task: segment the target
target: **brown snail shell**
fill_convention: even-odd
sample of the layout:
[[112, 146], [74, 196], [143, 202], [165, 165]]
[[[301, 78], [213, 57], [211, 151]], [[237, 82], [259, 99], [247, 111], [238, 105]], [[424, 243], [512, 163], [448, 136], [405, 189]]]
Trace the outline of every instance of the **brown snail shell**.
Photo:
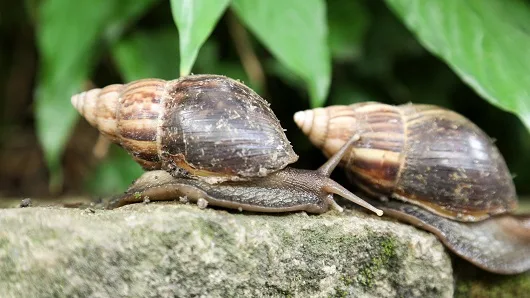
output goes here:
[[364, 190], [376, 196], [391, 197], [418, 205], [442, 216], [461, 221], [475, 221], [513, 210], [517, 207], [516, 193], [512, 178], [503, 158], [489, 137], [475, 125], [462, 116], [452, 111], [435, 106], [410, 104], [399, 106], [394, 106], [376, 103], [361, 103], [348, 106], [336, 106], [299, 112], [294, 116], [297, 124], [316, 146], [322, 149], [327, 156], [332, 155], [354, 132], [362, 138], [352, 146], [351, 153], [343, 159], [343, 165], [350, 170], [352, 180]]
[[369, 201], [374, 205], [382, 209], [387, 215], [412, 224], [433, 233], [453, 252], [485, 270], [506, 274], [523, 272], [530, 269], [530, 216], [515, 216], [507, 214], [517, 208], [517, 198], [513, 181], [503, 158], [489, 137], [475, 125], [464, 117], [452, 111], [435, 106], [410, 104], [398, 106], [370, 102], [341, 106], [334, 106], [295, 113], [295, 121], [312, 142], [328, 156], [333, 154], [352, 134], [359, 134], [360, 140], [352, 146], [350, 154], [343, 157], [342, 166], [346, 168], [349, 178], [364, 191], [375, 197], [395, 198], [399, 201], [377, 202]]
[[143, 79], [123, 85], [117, 84], [77, 94], [72, 97], [72, 104], [86, 120], [104, 135], [127, 150], [142, 167], [147, 170], [159, 169], [203, 178], [214, 182], [264, 176], [281, 169], [298, 159], [268, 103], [248, 87], [237, 81], [223, 76], [213, 75], [192, 75], [175, 80], [167, 81], [159, 79]]

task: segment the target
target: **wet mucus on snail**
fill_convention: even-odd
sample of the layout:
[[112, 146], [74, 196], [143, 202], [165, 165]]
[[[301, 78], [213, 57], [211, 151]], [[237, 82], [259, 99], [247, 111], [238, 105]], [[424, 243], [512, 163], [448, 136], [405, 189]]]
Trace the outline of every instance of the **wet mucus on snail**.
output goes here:
[[210, 205], [241, 210], [264, 212], [306, 211], [313, 213], [323, 213], [331, 207], [342, 210], [333, 200], [333, 194], [339, 195], [382, 216], [382, 211], [367, 203], [328, 177], [351, 144], [358, 139], [354, 136], [331, 158], [317, 170], [303, 170], [286, 166], [298, 159], [276, 117], [265, 100], [241, 82], [220, 75], [191, 75], [174, 80], [146, 79], [94, 89], [72, 96], [72, 104], [87, 121], [113, 142], [124, 148], [147, 171], [131, 185], [125, 193], [110, 204], [110, 208], [118, 207], [131, 203], [141, 202], [147, 197], [149, 201], [185, 199], [191, 201], [205, 201]]
[[366, 200], [384, 211], [385, 215], [406, 222], [433, 233], [455, 254], [488, 271], [504, 274], [520, 273], [530, 269], [530, 215], [513, 215], [517, 205], [517, 196], [511, 175], [502, 156], [490, 138], [478, 127], [460, 114], [437, 106], [408, 104], [395, 106], [372, 102], [341, 106], [333, 106], [298, 112], [293, 119], [315, 146], [319, 148], [328, 156], [332, 156], [354, 135], [360, 136], [343, 157], [340, 165], [345, 168], [350, 181], [367, 194]]

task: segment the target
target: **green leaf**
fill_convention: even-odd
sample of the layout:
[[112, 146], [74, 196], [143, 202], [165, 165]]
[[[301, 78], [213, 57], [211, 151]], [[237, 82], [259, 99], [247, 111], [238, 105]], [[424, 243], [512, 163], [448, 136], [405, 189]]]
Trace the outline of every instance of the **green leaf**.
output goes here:
[[233, 0], [232, 4], [236, 13], [265, 46], [271, 51], [274, 56], [305, 81], [308, 86], [312, 106], [321, 106], [324, 102], [328, 93], [331, 77], [331, 61], [327, 41], [327, 27], [325, 2], [321, 0], [271, 0], [265, 1], [243, 0]]
[[89, 75], [92, 69], [101, 48], [97, 43], [109, 25], [119, 28], [123, 28], [127, 22], [145, 10], [153, 0], [136, 1], [132, 0], [110, 1], [100, 0], [96, 1], [84, 0], [75, 1], [63, 0], [50, 0], [42, 2], [38, 10], [37, 42], [41, 61], [36, 93], [35, 113], [37, 130], [37, 134], [44, 151], [45, 158], [51, 173], [51, 188], [56, 191], [62, 180], [61, 175], [60, 159], [69, 135], [75, 123], [77, 113], [70, 104], [70, 97], [81, 90], [82, 85]]
[[228, 6], [229, 0], [171, 0], [171, 7], [174, 20], [179, 32], [180, 52], [181, 56], [180, 75], [184, 76], [189, 74], [198, 54], [200, 48], [214, 29], [219, 19]]
[[398, 0], [387, 0], [387, 4], [398, 14], [426, 48], [443, 59], [457, 74], [479, 94], [493, 104], [501, 108], [514, 113], [520, 117], [530, 131], [530, 73], [530, 56], [527, 51], [530, 47], [530, 6], [528, 2], [517, 0], [426, 0], [420, 1]]
[[117, 42], [112, 49], [112, 53], [117, 66], [125, 81], [128, 82], [144, 78], [159, 78], [169, 80], [178, 78], [178, 55], [174, 54], [178, 52], [178, 35], [174, 26], [166, 29], [135, 32], [130, 36]]
[[328, 40], [331, 53], [334, 58], [342, 60], [354, 60], [359, 57], [363, 44], [363, 40], [368, 27], [369, 20], [368, 13], [363, 5], [360, 1], [342, 0], [335, 0], [328, 3], [328, 16], [329, 36]]

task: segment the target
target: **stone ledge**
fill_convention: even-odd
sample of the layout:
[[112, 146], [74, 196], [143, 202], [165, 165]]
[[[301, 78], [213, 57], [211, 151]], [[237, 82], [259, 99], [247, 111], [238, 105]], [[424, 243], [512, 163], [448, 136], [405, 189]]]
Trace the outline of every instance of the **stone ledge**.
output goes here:
[[242, 214], [210, 209], [202, 210], [193, 205], [155, 204], [137, 204], [110, 211], [34, 207], [30, 208], [0, 210], [0, 288], [5, 291], [1, 297], [75, 297], [123, 297], [127, 296], [150, 297], [180, 297], [203, 295], [215, 297], [238, 296], [336, 297], [453, 297], [453, 279], [451, 261], [443, 247], [433, 235], [403, 224], [352, 211], [311, 216], [301, 213], [282, 215]]

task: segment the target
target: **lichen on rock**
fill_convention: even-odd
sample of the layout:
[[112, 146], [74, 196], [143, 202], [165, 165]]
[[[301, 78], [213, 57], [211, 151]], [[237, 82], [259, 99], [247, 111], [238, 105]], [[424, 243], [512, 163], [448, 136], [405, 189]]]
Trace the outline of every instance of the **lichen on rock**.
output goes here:
[[193, 205], [175, 204], [136, 204], [113, 210], [99, 210], [92, 212], [76, 209], [46, 208], [39, 207], [0, 210], [0, 286], [6, 297], [34, 296], [45, 297], [122, 297], [131, 296], [154, 297], [182, 297], [206, 295], [212, 297], [241, 296], [310, 297], [453, 297], [453, 278], [450, 260], [442, 245], [432, 235], [408, 226], [355, 211], [348, 211], [342, 214], [332, 212], [316, 216], [299, 213], [278, 215], [235, 213], [213, 209], [202, 210]]

